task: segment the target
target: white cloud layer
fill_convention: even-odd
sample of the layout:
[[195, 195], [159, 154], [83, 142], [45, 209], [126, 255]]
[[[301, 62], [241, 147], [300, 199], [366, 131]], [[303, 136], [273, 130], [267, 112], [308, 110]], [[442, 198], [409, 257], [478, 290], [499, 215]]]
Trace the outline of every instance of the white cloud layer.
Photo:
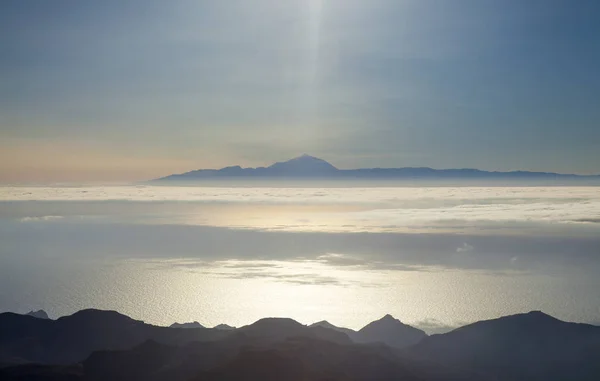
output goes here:
[[328, 203], [401, 204], [407, 202], [416, 203], [417, 207], [426, 207], [437, 202], [450, 205], [465, 203], [482, 204], [491, 202], [503, 204], [517, 204], [543, 202], [547, 201], [561, 203], [570, 202], [600, 202], [600, 188], [591, 186], [587, 187], [568, 187], [564, 186], [550, 187], [376, 187], [257, 187], [251, 186], [247, 187], [151, 186], [137, 185], [139, 186], [31, 187], [0, 187], [0, 201], [104, 201], [108, 200], [131, 201], [182, 201], [264, 203], [272, 204], [287, 203], [309, 203], [313, 204]]
[[30, 222], [39, 222], [50, 221], [59, 220], [63, 218], [63, 216], [53, 216], [47, 215], [49, 216], [29, 217], [24, 217], [19, 220], [21, 222], [25, 222], [23, 223]]
[[[432, 332], [444, 332], [461, 323], [539, 308], [567, 320], [598, 321], [600, 257], [599, 188], [572, 187], [488, 188], [225, 188], [127, 187], [0, 188], [0, 290], [9, 290], [0, 301], [0, 309], [22, 311], [43, 307], [56, 316], [91, 306], [117, 310], [157, 323], [197, 320], [213, 325], [222, 321], [239, 326], [264, 316], [291, 316], [305, 323], [324, 318], [354, 328], [388, 313]], [[141, 311], [160, 311], [153, 315], [139, 315]]]
[[[18, 218], [24, 221], [47, 218], [57, 210], [69, 215], [95, 215], [124, 218], [135, 216], [137, 223], [161, 224], [197, 225], [280, 231], [374, 232], [430, 232], [487, 233], [495, 232], [524, 234], [543, 231], [552, 234], [576, 231], [582, 234], [597, 234], [600, 226], [600, 192], [598, 187], [428, 187], [316, 188], [233, 187], [224, 188], [217, 187], [114, 186], [110, 187], [12, 187], [0, 188], [0, 200], [5, 207], [0, 216]], [[466, 246], [456, 251], [471, 251]], [[45, 201], [31, 204], [23, 201]], [[22, 214], [33, 210], [36, 214]]]

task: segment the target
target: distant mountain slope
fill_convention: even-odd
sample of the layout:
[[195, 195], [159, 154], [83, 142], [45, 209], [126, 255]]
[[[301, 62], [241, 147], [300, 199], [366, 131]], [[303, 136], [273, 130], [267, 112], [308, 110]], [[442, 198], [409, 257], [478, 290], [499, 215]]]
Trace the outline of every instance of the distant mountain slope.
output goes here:
[[299, 323], [294, 320], [285, 318], [264, 318], [250, 325], [242, 327], [236, 330], [236, 335], [243, 335], [255, 339], [259, 339], [263, 342], [273, 342], [282, 341], [289, 338], [298, 337], [306, 337], [335, 342], [341, 344], [352, 344], [351, 339], [344, 333], [334, 330], [318, 326], [306, 326]]
[[82, 363], [86, 381], [128, 381], [133, 380], [156, 381], [188, 381], [200, 372], [208, 370], [234, 357], [246, 342], [238, 342], [225, 339], [221, 340], [201, 342], [192, 342], [176, 346], [163, 344], [153, 340], [149, 340], [128, 350], [105, 350], [95, 351], [86, 359]]
[[382, 318], [367, 325], [360, 330], [356, 331], [346, 328], [337, 327], [326, 321], [321, 321], [313, 324], [312, 326], [318, 326], [334, 330], [345, 333], [356, 343], [382, 343], [395, 348], [404, 348], [415, 344], [428, 335], [425, 332], [405, 324], [388, 314]]
[[331, 174], [339, 171], [337, 168], [324, 160], [305, 154], [302, 155], [284, 162], [278, 162], [266, 168], [269, 173], [279, 175], [305, 175], [309, 176], [315, 174]]
[[213, 329], [226, 330], [234, 330], [237, 328], [226, 324], [219, 324], [212, 328], [215, 328]]
[[69, 364], [83, 360], [94, 351], [102, 349], [128, 349], [149, 339], [170, 344], [180, 344], [192, 341], [201, 341], [218, 339], [228, 335], [226, 331], [207, 329], [174, 329], [149, 325], [113, 311], [91, 310], [80, 311], [72, 315], [53, 320], [48, 320], [11, 313], [0, 313], [0, 361], [17, 363], [26, 361], [47, 364]]
[[31, 316], [42, 319], [50, 319], [48, 315], [45, 311], [40, 309], [41, 310], [35, 311], [32, 310], [25, 315]]
[[327, 321], [324, 320], [311, 324], [310, 327], [321, 327], [334, 330], [345, 334], [352, 340], [356, 342], [356, 337], [357, 331], [355, 331], [351, 329], [340, 327], [338, 327], [332, 324]]
[[195, 328], [206, 328], [196, 321], [193, 322], [183, 323], [174, 323], [169, 326], [171, 328], [182, 328], [186, 329]]
[[[266, 318], [244, 327], [226, 331], [202, 328], [176, 329], [149, 325], [112, 311], [85, 310], [53, 321], [12, 313], [0, 313], [0, 379], [15, 380], [108, 381], [133, 380], [156, 381], [268, 380], [329, 381], [406, 380], [437, 381], [495, 380], [500, 381], [593, 381], [600, 380], [600, 326], [564, 322], [540, 312], [534, 312], [474, 323], [445, 334], [429, 336], [387, 315], [354, 333], [369, 341], [387, 342], [396, 347], [375, 343], [364, 344], [352, 343], [346, 332], [353, 331], [336, 327], [324, 321], [308, 326], [283, 318]], [[417, 344], [398, 350], [410, 340], [420, 340]]]
[[435, 169], [424, 167], [384, 168], [372, 168], [341, 170], [324, 160], [304, 154], [304, 155], [282, 162], [278, 162], [268, 167], [244, 168], [237, 166], [232, 166], [219, 169], [201, 169], [179, 174], [174, 174], [154, 180], [159, 182], [172, 181], [194, 181], [210, 179], [237, 178], [301, 178], [338, 179], [508, 179], [521, 180], [525, 179], [534, 180], [566, 180], [587, 179], [600, 180], [600, 175], [594, 176], [587, 176], [541, 172], [516, 171], [504, 172], [492, 172], [475, 169]]
[[53, 320], [40, 319], [30, 316], [11, 313], [0, 313], [0, 363], [13, 364], [32, 362], [43, 364], [69, 364], [81, 361], [95, 351], [104, 350], [121, 350], [128, 349], [150, 340], [169, 345], [181, 345], [196, 341], [203, 342], [207, 341], [224, 340], [228, 343], [234, 342], [238, 343], [267, 344], [288, 338], [301, 336], [347, 344], [352, 342], [345, 334], [319, 327], [307, 327], [291, 319], [270, 318], [262, 319], [253, 324], [237, 329], [187, 328], [183, 329], [155, 326], [138, 321], [116, 312], [90, 309], [80, 311], [72, 315]]
[[97, 351], [82, 363], [87, 381], [125, 381], [134, 380], [157, 381], [217, 380], [221, 381], [250, 380], [304, 381], [339, 380], [367, 381], [374, 380], [420, 380], [425, 381], [478, 380], [465, 371], [455, 371], [410, 359], [403, 358], [387, 347], [355, 344], [342, 344], [310, 337], [300, 336], [264, 345], [253, 341], [248, 342], [239, 337], [235, 340], [228, 339], [214, 342], [192, 343], [177, 348], [154, 342], [147, 342], [127, 351]]
[[409, 350], [414, 356], [447, 366], [474, 370], [493, 375], [503, 380], [526, 381], [545, 381], [572, 380], [585, 381], [600, 380], [600, 327], [590, 325], [564, 322], [538, 311], [505, 317], [497, 319], [479, 322], [459, 328], [451, 332], [426, 338]]
[[[344, 346], [352, 344], [345, 334], [318, 327], [307, 327], [291, 319], [267, 318], [239, 329], [220, 340], [205, 342], [194, 342], [179, 346], [171, 346], [152, 341], [146, 342], [130, 350], [120, 351], [101, 351], [95, 352], [83, 362], [87, 379], [91, 381], [114, 380], [131, 380], [135, 379], [154, 380], [184, 381], [201, 372], [208, 371], [232, 360], [243, 350], [268, 350], [289, 340], [307, 340]], [[260, 363], [256, 367], [263, 367]]]
[[402, 323], [402, 322], [388, 314], [382, 318], [369, 324], [358, 331], [356, 337], [359, 342], [381, 342], [396, 348], [404, 348], [415, 344], [419, 342], [428, 335], [421, 330]]
[[193, 381], [235, 381], [250, 380], [273, 381], [370, 381], [374, 380], [383, 381], [418, 381], [480, 380], [469, 372], [453, 370], [400, 357], [388, 348], [364, 345], [342, 345], [328, 341], [323, 341], [307, 338], [296, 338], [277, 343], [266, 349], [246, 348], [232, 359], [208, 371], [201, 372]]

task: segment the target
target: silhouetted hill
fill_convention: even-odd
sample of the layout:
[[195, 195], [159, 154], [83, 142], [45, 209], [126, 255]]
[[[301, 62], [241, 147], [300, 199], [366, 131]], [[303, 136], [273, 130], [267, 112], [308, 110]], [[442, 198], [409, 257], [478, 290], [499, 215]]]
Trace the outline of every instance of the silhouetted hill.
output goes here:
[[183, 329], [153, 326], [130, 318], [114, 311], [106, 311], [89, 309], [80, 311], [72, 315], [53, 320], [38, 319], [31, 316], [9, 313], [0, 314], [0, 363], [10, 363], [17, 364], [27, 362], [46, 364], [69, 364], [81, 361], [95, 351], [102, 350], [126, 350], [150, 340], [169, 345], [182, 345], [190, 342], [223, 340], [226, 345], [261, 344], [266, 344], [292, 337], [303, 336], [344, 343], [351, 343], [350, 339], [345, 334], [318, 327], [309, 328], [291, 319], [278, 319], [272, 318], [262, 319], [253, 324], [237, 329], [225, 330], [221, 329], [191, 328]]
[[381, 342], [396, 348], [404, 348], [413, 345], [417, 343], [428, 335], [423, 331], [402, 323], [400, 320], [394, 318], [390, 315], [387, 315], [382, 318], [367, 325], [357, 332], [355, 337], [358, 342], [368, 343], [373, 342]]
[[425, 380], [429, 381], [454, 380], [480, 380], [467, 372], [452, 370], [422, 362], [403, 358], [385, 346], [378, 346], [354, 344], [342, 344], [306, 337], [295, 337], [265, 345], [244, 344], [230, 340], [214, 342], [192, 343], [182, 347], [172, 347], [153, 342], [147, 342], [129, 351], [107, 351], [97, 352], [84, 361], [84, 373], [87, 381], [115, 381], [138, 380], [152, 381], [217, 380], [262, 380], [299, 380], [303, 381], [320, 380], [350, 380], [354, 381], [381, 380]]
[[[114, 351], [101, 351], [95, 352], [87, 359], [83, 363], [86, 380], [93, 381], [143, 380], [150, 381], [187, 381], [200, 374], [219, 368], [231, 361], [242, 352], [250, 350], [259, 351], [268, 350], [282, 342], [264, 339], [258, 336], [252, 337], [236, 334], [221, 340], [206, 342], [193, 342], [179, 346], [170, 346], [151, 341], [142, 344], [130, 350]], [[310, 338], [306, 340], [318, 340]]]
[[338, 169], [329, 163], [321, 159], [305, 154], [284, 162], [278, 162], [266, 168], [269, 174], [284, 176], [299, 176], [326, 175], [339, 171]]
[[301, 324], [292, 319], [284, 318], [264, 318], [250, 325], [242, 327], [236, 330], [236, 334], [270, 343], [284, 340], [289, 338], [300, 337], [306, 337], [330, 341], [343, 344], [348, 344], [353, 343], [346, 334], [329, 329], [317, 326], [310, 327]]
[[196, 321], [193, 322], [183, 323], [174, 323], [169, 326], [171, 328], [183, 328], [187, 329], [194, 328], [206, 328]]
[[152, 181], [194, 181], [210, 179], [235, 178], [303, 178], [336, 179], [436, 179], [487, 179], [540, 180], [568, 180], [585, 179], [600, 180], [600, 176], [588, 176], [542, 172], [517, 171], [503, 172], [493, 172], [474, 169], [434, 169], [426, 167], [383, 168], [371, 168], [342, 170], [323, 160], [306, 154], [284, 162], [278, 162], [268, 167], [244, 168], [237, 166], [232, 166], [219, 169], [201, 169], [179, 174], [175, 174], [160, 178]]
[[317, 327], [317, 326], [334, 330], [340, 332], [345, 333], [351, 340], [356, 342], [357, 341], [356, 337], [357, 331], [348, 328], [338, 327], [332, 324], [327, 321], [323, 320], [312, 324], [310, 327]]
[[214, 340], [228, 335], [226, 331], [207, 329], [174, 329], [146, 324], [115, 312], [89, 309], [80, 311], [72, 315], [53, 320], [38, 319], [31, 316], [8, 313], [0, 313], [0, 361], [22, 362], [26, 361], [49, 364], [69, 364], [83, 360], [94, 351], [102, 349], [128, 349], [147, 340], [152, 339], [169, 344], [178, 344], [194, 341]]
[[83, 363], [85, 373], [87, 381], [102, 381], [106, 380], [117, 381], [139, 380], [152, 381], [187, 381], [200, 373], [214, 368], [221, 364], [231, 360], [238, 354], [241, 348], [251, 346], [251, 341], [229, 339], [209, 342], [194, 342], [179, 346], [170, 346], [151, 341], [142, 344], [130, 350], [120, 351], [103, 351], [95, 352], [87, 359]]
[[202, 373], [193, 380], [199, 381], [212, 381], [247, 380], [276, 381], [280, 380], [293, 381], [310, 381], [303, 367], [302, 363], [299, 359], [283, 356], [275, 351], [262, 351], [258, 352], [250, 351], [243, 352], [233, 360], [216, 369]]
[[[600, 326], [564, 322], [540, 312], [534, 312], [474, 323], [445, 334], [427, 337], [422, 331], [406, 325], [388, 315], [356, 332], [363, 340], [376, 343], [362, 344], [352, 342], [344, 330], [323, 321], [307, 327], [291, 319], [267, 318], [237, 329], [225, 330], [198, 328], [183, 329], [152, 326], [112, 311], [84, 310], [56, 320], [49, 320], [11, 313], [0, 314], [0, 380], [110, 381], [127, 380], [161, 381], [214, 380], [352, 380], [409, 380], [440, 381], [461, 380], [564, 381], [577, 380], [588, 381], [600, 379]], [[419, 341], [416, 345], [406, 347], [409, 341]]]
[[213, 327], [214, 329], [225, 330], [232, 330], [236, 329], [235, 327], [227, 325], [228, 324], [220, 324]]
[[214, 178], [246, 178], [250, 177], [259, 178], [282, 177], [297, 177], [302, 178], [321, 177], [319, 178], [334, 176], [340, 171], [332, 165], [325, 161], [308, 155], [304, 155], [284, 162], [278, 162], [268, 167], [248, 168], [243, 168], [239, 166], [232, 166], [223, 168], [218, 170], [212, 169], [207, 169], [197, 170], [181, 174], [173, 175], [158, 179], [159, 181], [168, 180], [184, 181], [193, 180], [198, 180]]
[[32, 310], [25, 315], [31, 316], [42, 319], [50, 319], [48, 315], [45, 311], [40, 309], [41, 310], [35, 311]]
[[[182, 346], [169, 346], [151, 341], [138, 346], [128, 351], [103, 351], [95, 352], [83, 362], [87, 379], [95, 381], [108, 380], [126, 380], [137, 379], [161, 381], [188, 380], [193, 376], [217, 368], [223, 370], [222, 365], [234, 360], [241, 351], [268, 351], [288, 340], [306, 340], [321, 343], [331, 342], [336, 345], [349, 345], [350, 341], [346, 338], [341, 340], [343, 334], [333, 335], [334, 339], [346, 342], [341, 344], [318, 338], [329, 335], [320, 331], [325, 329], [312, 329], [302, 325], [290, 319], [276, 319], [270, 318], [261, 320], [251, 325], [244, 327], [238, 332], [218, 341], [189, 343]], [[260, 373], [271, 369], [259, 369]], [[257, 364], [259, 368], [263, 365]]]
[[[95, 352], [83, 362], [83, 367], [58, 367], [30, 365], [8, 368], [5, 374], [18, 374], [26, 379], [53, 380], [77, 380], [81, 378], [59, 378], [67, 374], [77, 376], [82, 375], [82, 381], [126, 381], [133, 380], [156, 381], [219, 380], [300, 380], [304, 381], [319, 380], [350, 380], [354, 381], [381, 380], [465, 381], [481, 379], [468, 372], [454, 370], [402, 357], [384, 345], [341, 344], [307, 337], [298, 337], [272, 343], [267, 346], [246, 344], [229, 340], [191, 343], [180, 346], [170, 346], [151, 341], [146, 342], [129, 350]], [[42, 368], [45, 378], [26, 378], [39, 375]]]
[[564, 322], [538, 311], [525, 314], [520, 314], [487, 321], [483, 321], [459, 328], [446, 334], [434, 335], [424, 339], [409, 351], [414, 355], [447, 366], [471, 369], [496, 376], [502, 380], [542, 380], [546, 381], [561, 380], [600, 380], [600, 327], [590, 325]]
[[311, 327], [317, 326], [333, 330], [344, 333], [354, 342], [359, 343], [383, 343], [395, 348], [404, 348], [415, 344], [428, 334], [418, 329], [402, 323], [390, 315], [386, 315], [381, 319], [368, 324], [360, 330], [356, 331], [346, 328], [338, 327], [326, 321], [322, 321], [312, 324]]
[[279, 342], [267, 349], [258, 349], [250, 348], [243, 350], [231, 360], [208, 371], [202, 372], [193, 380], [198, 381], [230, 381], [253, 380], [319, 381], [323, 380], [336, 381], [367, 381], [376, 380], [383, 381], [402, 380], [406, 381], [477, 380], [467, 372], [458, 372], [440, 367], [433, 367], [429, 364], [412, 361], [400, 357], [388, 348], [355, 344], [348, 345], [302, 337]]

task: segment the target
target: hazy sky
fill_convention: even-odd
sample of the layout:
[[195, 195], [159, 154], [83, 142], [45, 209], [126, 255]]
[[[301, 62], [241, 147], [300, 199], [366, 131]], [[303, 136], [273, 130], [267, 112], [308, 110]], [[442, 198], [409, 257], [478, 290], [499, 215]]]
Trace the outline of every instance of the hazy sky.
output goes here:
[[593, 0], [563, 1], [482, 0], [424, 1], [377, 0], [129, 1], [50, 1], [4, 0], [0, 6], [0, 182], [34, 181], [139, 180], [194, 169], [239, 164], [245, 166], [265, 165], [306, 152], [323, 158], [342, 168], [385, 166], [475, 167], [494, 170], [518, 169], [584, 173], [600, 173], [600, 2]]

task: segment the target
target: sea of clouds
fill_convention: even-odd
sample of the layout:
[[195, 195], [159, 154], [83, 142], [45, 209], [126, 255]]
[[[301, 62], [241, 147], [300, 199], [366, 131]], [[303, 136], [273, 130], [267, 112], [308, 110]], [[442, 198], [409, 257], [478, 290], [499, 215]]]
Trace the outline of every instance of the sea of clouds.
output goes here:
[[[116, 186], [112, 187], [0, 187], [0, 309], [20, 311], [44, 307], [59, 315], [89, 306], [118, 309], [157, 323], [194, 318], [196, 311], [220, 306], [223, 291], [232, 297], [244, 295], [244, 290], [260, 287], [265, 301], [251, 306], [242, 297], [237, 322], [246, 323], [249, 307], [260, 317], [271, 307], [270, 313], [309, 319], [350, 316], [347, 307], [359, 292], [368, 300], [384, 300], [377, 307], [360, 305], [361, 311], [375, 311], [373, 315], [357, 314], [354, 320], [364, 322], [381, 314], [399, 310], [412, 321], [434, 318], [422, 327], [432, 331], [446, 325], [530, 309], [541, 309], [580, 321], [598, 321], [598, 274], [600, 266], [600, 190], [593, 187], [415, 187], [317, 188]], [[172, 316], [144, 315], [148, 301], [169, 306]], [[270, 304], [271, 297], [287, 300], [290, 293], [307, 296], [301, 304]], [[216, 324], [235, 312], [215, 309], [211, 316]], [[154, 299], [147, 291], [156, 289], [165, 294]], [[140, 294], [139, 302], [132, 302], [131, 293]], [[201, 304], [189, 306], [189, 299]], [[326, 314], [327, 305], [336, 307]]]
[[111, 187], [12, 187], [0, 188], [1, 217], [16, 218], [23, 222], [35, 222], [56, 220], [63, 216], [138, 216], [137, 223], [197, 225], [284, 231], [343, 232], [395, 232], [487, 234], [494, 231], [504, 234], [563, 234], [595, 235], [600, 231], [600, 188], [594, 187], [385, 187], [355, 188], [187, 187], [144, 186], [115, 186]]

